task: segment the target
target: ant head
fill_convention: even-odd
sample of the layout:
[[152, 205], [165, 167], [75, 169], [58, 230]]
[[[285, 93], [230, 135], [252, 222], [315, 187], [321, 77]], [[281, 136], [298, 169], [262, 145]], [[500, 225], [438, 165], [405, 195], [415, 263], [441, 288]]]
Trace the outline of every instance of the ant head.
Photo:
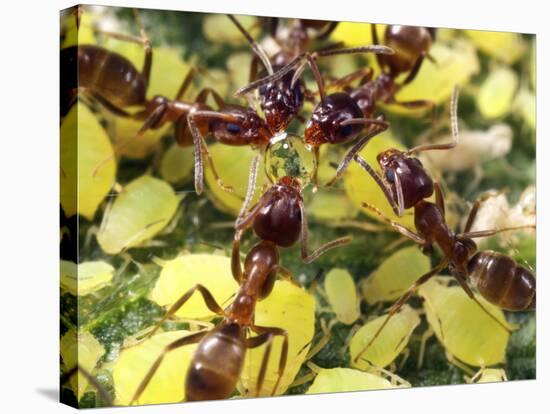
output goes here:
[[[295, 82], [294, 86], [291, 86], [294, 71], [290, 71], [281, 78], [263, 85], [259, 87], [260, 101], [261, 106], [266, 118], [267, 124], [272, 132], [279, 132], [285, 130], [294, 117], [299, 113], [304, 103], [305, 86], [303, 80], [299, 79]], [[273, 66], [275, 72], [282, 68], [282, 66]]]
[[394, 54], [381, 56], [383, 62], [390, 68], [390, 72], [394, 75], [407, 72], [411, 70], [419, 58], [428, 54], [433, 40], [432, 30], [425, 27], [393, 25], [386, 26], [384, 44], [394, 50]]
[[352, 140], [360, 133], [365, 124], [342, 124], [345, 120], [363, 118], [364, 116], [358, 105], [348, 94], [342, 93], [335, 93], [328, 96], [316, 106], [304, 132], [304, 138], [306, 143], [314, 147], [326, 143], [344, 143]]
[[385, 180], [391, 188], [394, 199], [397, 200], [397, 181], [399, 181], [400, 186], [403, 196], [404, 208], [411, 208], [420, 201], [431, 196], [434, 190], [433, 181], [429, 174], [425, 170], [421, 162], [418, 158], [412, 157], [402, 151], [393, 148], [380, 153], [377, 158]]
[[220, 142], [230, 144], [263, 145], [267, 145], [271, 137], [271, 134], [264, 120], [252, 109], [229, 105], [223, 109], [222, 113], [230, 116], [232, 120], [227, 120], [223, 118], [215, 118], [210, 121], [211, 130]]

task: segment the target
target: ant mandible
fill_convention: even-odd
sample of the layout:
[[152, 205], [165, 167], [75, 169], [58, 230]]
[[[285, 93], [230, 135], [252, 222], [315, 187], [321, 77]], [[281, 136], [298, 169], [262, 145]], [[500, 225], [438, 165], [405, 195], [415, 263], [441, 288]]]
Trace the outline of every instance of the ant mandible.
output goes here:
[[[421, 164], [412, 154], [430, 150], [445, 150], [455, 147], [459, 140], [457, 113], [458, 90], [455, 86], [451, 100], [451, 128], [454, 141], [448, 144], [426, 145], [420, 146], [406, 152], [391, 149], [379, 154], [378, 161], [383, 172], [384, 179], [380, 178], [366, 162], [357, 155], [356, 160], [368, 171], [384, 192], [397, 215], [402, 215], [405, 208], [414, 207], [415, 232], [388, 218], [375, 207], [366, 203], [362, 204], [376, 213], [400, 233], [422, 246], [425, 253], [432, 253], [432, 243], [436, 243], [443, 253], [443, 258], [437, 266], [414, 282], [409, 288], [391, 307], [386, 318], [371, 340], [356, 357], [356, 362], [372, 344], [394, 314], [398, 312], [418, 287], [447, 267], [452, 275], [469, 297], [479, 305], [481, 309], [506, 330], [510, 331], [478, 301], [468, 284], [469, 281], [487, 301], [505, 310], [516, 311], [534, 309], [536, 302], [536, 280], [533, 273], [504, 254], [492, 251], [478, 251], [474, 238], [491, 236], [502, 232], [535, 227], [529, 225], [482, 231], [470, 231], [483, 198], [476, 200], [468, 216], [463, 233], [454, 233], [446, 222], [444, 200], [440, 185], [434, 183]], [[435, 204], [425, 200], [435, 192]]]

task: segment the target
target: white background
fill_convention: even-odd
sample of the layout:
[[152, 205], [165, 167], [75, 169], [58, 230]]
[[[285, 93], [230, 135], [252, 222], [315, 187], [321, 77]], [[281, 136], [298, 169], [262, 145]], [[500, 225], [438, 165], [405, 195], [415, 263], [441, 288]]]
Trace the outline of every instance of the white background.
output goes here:
[[[73, 409], [57, 404], [58, 361], [58, 193], [59, 162], [58, 151], [58, 50], [59, 10], [74, 4], [68, 1], [52, 0], [39, 2], [4, 0], [0, 16], [0, 104], [2, 108], [0, 119], [0, 195], [0, 239], [2, 243], [0, 270], [0, 412], [66, 413]], [[538, 221], [537, 380], [500, 384], [450, 386], [315, 396], [284, 397], [265, 400], [231, 401], [164, 406], [106, 409], [100, 412], [164, 413], [249, 412], [273, 413], [310, 411], [345, 414], [362, 413], [394, 413], [399, 411], [431, 413], [501, 413], [548, 412], [550, 387], [548, 357], [549, 338], [548, 297], [548, 256], [543, 253], [549, 229], [546, 216], [550, 213], [544, 192], [548, 176], [545, 157], [550, 155], [545, 117], [539, 116], [537, 129], [538, 178]], [[183, 10], [326, 19], [517, 31], [537, 33], [537, 104], [538, 114], [547, 114], [549, 57], [548, 46], [548, 13], [542, 1], [459, 1], [379, 0], [353, 1], [343, 0], [315, 2], [281, 0], [245, 1], [182, 0], [126, 1], [101, 1], [100, 4]]]

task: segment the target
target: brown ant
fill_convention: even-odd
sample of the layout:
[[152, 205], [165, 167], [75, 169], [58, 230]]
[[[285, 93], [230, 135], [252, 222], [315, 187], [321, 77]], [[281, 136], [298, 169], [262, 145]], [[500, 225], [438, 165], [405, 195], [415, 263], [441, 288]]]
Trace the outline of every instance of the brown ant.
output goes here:
[[[344, 92], [333, 93], [327, 96], [325, 92], [322, 79], [318, 80], [321, 101], [314, 109], [304, 132], [304, 141], [312, 147], [318, 164], [319, 146], [326, 143], [344, 143], [353, 141], [366, 126], [372, 126], [364, 137], [360, 138], [348, 152], [338, 167], [335, 177], [326, 184], [331, 186], [345, 170], [354, 157], [372, 137], [384, 131], [389, 126], [382, 117], [373, 118], [377, 102], [389, 103], [404, 106], [409, 108], [426, 107], [434, 108], [433, 102], [424, 100], [405, 102], [396, 101], [394, 96], [403, 86], [413, 81], [417, 74], [425, 57], [429, 57], [429, 51], [435, 31], [423, 27], [397, 26], [386, 27], [385, 42], [395, 53], [386, 53], [379, 51], [376, 56], [383, 71], [377, 78], [373, 79], [373, 68], [361, 69], [333, 83], [333, 86], [345, 87], [358, 78], [362, 78], [359, 86], [355, 89], [348, 89], [348, 93]], [[311, 67], [317, 79], [319, 71], [314, 56], [305, 54], [294, 60], [270, 78], [275, 78], [294, 72], [290, 86], [294, 85], [307, 63]], [[375, 25], [371, 25], [375, 47], [379, 43]], [[402, 73], [408, 73], [406, 78], [400, 85], [394, 81]], [[323, 55], [338, 54], [339, 50], [326, 50]], [[317, 169], [313, 175], [313, 182], [317, 183]]]
[[[391, 149], [379, 154], [378, 159], [384, 178], [379, 177], [363, 159], [357, 156], [356, 160], [371, 174], [385, 194], [397, 215], [402, 215], [405, 208], [414, 207], [414, 220], [417, 233], [384, 216], [376, 207], [365, 203], [363, 205], [375, 212], [399, 232], [422, 246], [425, 253], [432, 252], [432, 243], [436, 243], [443, 253], [443, 259], [436, 267], [415, 281], [390, 309], [386, 318], [371, 340], [356, 357], [356, 361], [372, 344], [393, 315], [402, 307], [418, 287], [447, 267], [452, 275], [469, 297], [477, 303], [483, 310], [505, 329], [510, 330], [497, 319], [477, 300], [469, 286], [469, 280], [487, 301], [505, 310], [516, 311], [534, 309], [536, 302], [536, 279], [532, 272], [520, 265], [504, 254], [492, 251], [478, 251], [474, 238], [491, 236], [501, 232], [535, 227], [533, 226], [521, 226], [474, 232], [470, 231], [483, 198], [476, 200], [468, 216], [463, 233], [454, 233], [445, 221], [445, 209], [443, 195], [439, 185], [433, 182], [418, 160], [410, 154], [428, 150], [443, 150], [455, 147], [459, 138], [457, 116], [458, 89], [455, 88], [451, 101], [451, 127], [454, 141], [448, 144], [426, 145], [420, 146], [406, 152]], [[435, 204], [425, 200], [435, 192]]]
[[252, 162], [251, 166], [247, 193], [241, 210], [235, 222], [235, 236], [233, 246], [233, 264], [234, 272], [238, 272], [240, 241], [241, 235], [247, 228], [252, 227], [257, 236], [262, 240], [271, 242], [280, 247], [292, 247], [300, 238], [302, 260], [306, 263], [310, 263], [326, 251], [337, 246], [351, 242], [351, 236], [342, 237], [326, 243], [319, 247], [310, 254], [308, 252], [308, 227], [302, 194], [302, 186], [300, 180], [287, 174], [274, 183], [261, 197], [255, 206], [248, 210], [249, 205], [253, 197], [259, 159], [255, 157]]
[[[259, 89], [260, 104], [266, 118], [267, 123], [273, 134], [283, 132], [292, 120], [297, 116], [303, 105], [307, 92], [303, 81], [300, 76], [308, 63], [312, 69], [319, 88], [323, 90], [322, 77], [317, 65], [311, 63], [320, 57], [344, 54], [372, 52], [382, 54], [391, 54], [392, 50], [385, 46], [374, 45], [350, 48], [336, 49], [331, 45], [313, 52], [307, 52], [312, 40], [319, 40], [329, 35], [331, 30], [337, 25], [333, 22], [326, 26], [326, 31], [321, 31], [319, 35], [313, 39], [308, 38], [307, 27], [319, 25], [313, 21], [294, 20], [284, 41], [280, 43], [281, 51], [270, 58], [262, 47], [257, 43], [232, 14], [228, 16], [249, 42], [256, 55], [262, 62], [268, 75], [251, 83], [235, 92], [235, 96], [244, 95], [256, 89]], [[256, 68], [251, 69], [251, 80], [255, 78]], [[251, 62], [256, 65], [256, 59]]]
[[[61, 51], [61, 87], [62, 111], [67, 111], [81, 92], [99, 102], [116, 115], [145, 121], [135, 136], [138, 138], [150, 129], [157, 129], [169, 122], [175, 123], [175, 140], [181, 146], [194, 145], [195, 167], [195, 190], [199, 195], [203, 189], [203, 155], [205, 155], [215, 177], [222, 188], [231, 192], [231, 187], [226, 187], [218, 175], [204, 139], [204, 135], [211, 133], [219, 142], [229, 145], [239, 145], [264, 146], [268, 144], [271, 135], [264, 121], [250, 108], [225, 104], [223, 98], [211, 88], [203, 88], [192, 103], [181, 100], [198, 69], [194, 68], [189, 71], [173, 100], [160, 96], [147, 100], [146, 95], [152, 61], [152, 48], [137, 12], [134, 8], [135, 18], [140, 28], [141, 38], [125, 35], [107, 32], [108, 36], [143, 44], [145, 52], [144, 64], [140, 73], [133, 64], [121, 55], [96, 45], [82, 45], [69, 47]], [[218, 106], [218, 111], [214, 111], [206, 102], [210, 94]], [[144, 107], [131, 115], [123, 108], [134, 105]], [[98, 163], [94, 171], [94, 175], [111, 157]], [[128, 141], [117, 148], [119, 150], [132, 142]]]
[[[130, 405], [138, 400], [168, 352], [189, 344], [199, 343], [188, 370], [185, 383], [185, 393], [187, 401], [222, 399], [228, 398], [235, 389], [243, 367], [246, 350], [267, 344], [264, 353], [256, 385], [256, 395], [261, 390], [265, 376], [274, 337], [280, 336], [284, 339], [279, 359], [278, 378], [272, 391], [274, 396], [285, 369], [288, 355], [288, 337], [286, 329], [254, 325], [255, 302], [266, 298], [272, 291], [277, 273], [284, 279], [296, 284], [290, 272], [279, 264], [279, 254], [277, 244], [269, 240], [262, 240], [251, 249], [245, 259], [243, 273], [238, 250], [233, 250], [232, 265], [233, 276], [240, 286], [232, 303], [225, 310], [218, 304], [208, 289], [201, 285], [196, 285], [184, 294], [178, 301], [174, 303], [162, 319], [148, 335], [145, 339], [151, 337], [167, 319], [174, 315], [192, 296], [196, 290], [201, 294], [206, 305], [212, 312], [223, 317], [222, 321], [210, 331], [200, 331], [177, 340], [165, 347], [135, 391]], [[249, 329], [258, 335], [247, 338]], [[219, 366], [224, 366], [221, 372]]]

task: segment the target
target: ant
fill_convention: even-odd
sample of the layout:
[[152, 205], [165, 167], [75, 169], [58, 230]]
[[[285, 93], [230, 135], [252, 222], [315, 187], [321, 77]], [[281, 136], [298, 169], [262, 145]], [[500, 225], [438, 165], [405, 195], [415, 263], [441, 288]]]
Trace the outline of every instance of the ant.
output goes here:
[[255, 206], [249, 210], [249, 205], [253, 197], [259, 160], [256, 155], [251, 164], [247, 194], [239, 215], [235, 222], [235, 235], [233, 245], [232, 265], [234, 272], [238, 272], [240, 249], [240, 241], [242, 234], [247, 228], [252, 227], [257, 236], [262, 240], [271, 242], [280, 247], [292, 247], [300, 238], [302, 260], [306, 263], [310, 263], [326, 251], [333, 248], [351, 242], [351, 235], [335, 239], [320, 246], [309, 255], [308, 250], [308, 227], [302, 194], [302, 186], [300, 180], [289, 175], [283, 176], [268, 189], [261, 197]]
[[[445, 220], [445, 208], [443, 194], [437, 182], [433, 182], [418, 159], [410, 155], [429, 150], [447, 150], [456, 146], [459, 140], [457, 113], [458, 90], [455, 86], [451, 100], [451, 126], [453, 142], [446, 144], [430, 144], [416, 147], [406, 152], [390, 149], [378, 155], [378, 161], [383, 172], [383, 180], [361, 157], [356, 156], [356, 161], [368, 171], [384, 192], [394, 211], [400, 217], [405, 208], [413, 207], [416, 233], [384, 216], [382, 212], [372, 205], [365, 203], [363, 205], [376, 213], [399, 232], [423, 247], [424, 253], [432, 253], [432, 243], [436, 243], [443, 253], [443, 258], [437, 266], [415, 281], [409, 288], [391, 307], [386, 318], [371, 340], [355, 358], [356, 361], [371, 346], [390, 319], [406, 302], [418, 287], [447, 267], [452, 275], [469, 297], [479, 305], [482, 310], [509, 332], [508, 328], [503, 325], [477, 300], [469, 286], [469, 280], [486, 300], [503, 309], [511, 311], [520, 311], [534, 309], [536, 302], [536, 280], [534, 274], [504, 254], [492, 251], [478, 251], [474, 238], [491, 236], [502, 232], [535, 227], [530, 225], [482, 231], [470, 231], [483, 198], [476, 200], [468, 216], [463, 233], [456, 233], [451, 230]], [[425, 200], [435, 192], [435, 204]]]
[[[389, 127], [383, 116], [373, 118], [378, 102], [400, 105], [409, 108], [430, 107], [432, 111], [435, 107], [433, 102], [425, 100], [402, 102], [395, 100], [395, 95], [401, 88], [414, 80], [425, 58], [431, 58], [429, 52], [436, 30], [420, 27], [391, 25], [386, 28], [385, 45], [395, 53], [377, 53], [376, 58], [383, 72], [374, 80], [372, 68], [361, 69], [333, 83], [332, 86], [344, 87], [361, 77], [360, 85], [356, 89], [348, 88], [346, 92], [336, 92], [327, 96], [320, 80], [319, 92], [321, 101], [314, 109], [304, 132], [304, 141], [312, 147], [318, 164], [319, 146], [326, 143], [344, 143], [353, 141], [366, 126], [372, 126], [364, 137], [360, 138], [348, 152], [336, 170], [336, 176], [325, 185], [330, 186], [340, 177], [356, 154], [366, 145], [369, 140]], [[315, 74], [319, 72], [315, 59], [305, 56], [281, 69], [275, 76], [279, 76], [298, 67], [291, 82], [292, 86], [305, 68], [305, 59]], [[374, 47], [380, 44], [374, 23], [371, 27]], [[408, 73], [404, 81], [396, 84], [396, 78], [403, 73]], [[317, 168], [313, 175], [313, 182], [317, 183]], [[328, 50], [327, 55], [334, 51]]]
[[[91, 45], [72, 46], [61, 51], [61, 89], [62, 111], [67, 111], [77, 98], [79, 91], [99, 102], [116, 115], [145, 121], [136, 134], [137, 139], [149, 129], [157, 129], [169, 122], [175, 123], [175, 140], [181, 146], [194, 146], [195, 168], [195, 191], [201, 195], [203, 188], [203, 154], [205, 156], [219, 185], [226, 191], [232, 191], [231, 187], [225, 186], [219, 177], [205, 142], [204, 135], [210, 133], [220, 142], [229, 145], [237, 145], [266, 146], [271, 135], [264, 121], [252, 109], [235, 105], [225, 104], [223, 98], [211, 88], [203, 88], [192, 103], [181, 100], [189, 87], [198, 69], [193, 67], [184, 79], [173, 101], [163, 96], [156, 96], [149, 100], [145, 97], [149, 82], [152, 59], [152, 49], [137, 10], [134, 9], [135, 18], [140, 30], [141, 38], [116, 33], [104, 32], [108, 35], [120, 39], [143, 44], [145, 53], [143, 69], [139, 72], [132, 63], [117, 53], [109, 51], [101, 46]], [[124, 106], [141, 105], [141, 110], [132, 114], [124, 110]], [[211, 94], [218, 107], [217, 112], [205, 103]], [[94, 170], [94, 175], [112, 156], [98, 163]], [[119, 150], [130, 143], [129, 141], [116, 148]]]
[[[232, 259], [232, 273], [240, 287], [232, 303], [225, 310], [219, 305], [206, 287], [198, 284], [185, 293], [178, 301], [174, 303], [162, 319], [144, 339], [150, 338], [168, 318], [172, 317], [192, 296], [196, 291], [200, 293], [207, 307], [213, 312], [224, 319], [211, 330], [203, 330], [179, 339], [166, 346], [137, 388], [129, 405], [137, 401], [159, 367], [165, 355], [171, 351], [189, 344], [199, 343], [188, 370], [185, 383], [186, 401], [222, 399], [228, 398], [234, 390], [240, 377], [247, 349], [256, 348], [266, 343], [266, 345], [256, 385], [256, 396], [261, 390], [265, 376], [273, 339], [277, 336], [284, 338], [279, 359], [278, 378], [272, 391], [274, 396], [285, 370], [288, 353], [288, 334], [283, 328], [258, 326], [254, 322], [255, 305], [257, 301], [265, 299], [272, 292], [277, 273], [284, 279], [296, 284], [289, 270], [279, 265], [279, 254], [277, 244], [268, 240], [262, 240], [251, 249], [245, 259], [243, 273], [237, 251], [236, 264]], [[248, 338], [249, 329], [258, 335]], [[219, 366], [224, 366], [221, 372]]]
[[[228, 15], [250, 44], [255, 54], [262, 62], [268, 75], [255, 81], [257, 59], [253, 59], [250, 78], [251, 83], [235, 92], [235, 96], [242, 96], [258, 88], [260, 99], [260, 105], [265, 115], [267, 124], [274, 134], [283, 132], [302, 108], [306, 95], [312, 95], [306, 89], [303, 81], [300, 76], [308, 62], [312, 68], [316, 82], [321, 90], [323, 82], [321, 74], [317, 66], [311, 63], [320, 57], [346, 54], [372, 52], [379, 54], [389, 54], [393, 53], [391, 49], [385, 46], [374, 45], [350, 48], [336, 49], [334, 44], [313, 52], [307, 51], [313, 41], [325, 39], [336, 26], [336, 22], [305, 21], [298, 19], [294, 20], [285, 39], [280, 44], [281, 50], [270, 59], [265, 51], [251, 36], [233, 15]], [[325, 23], [325, 30], [321, 30], [315, 38], [309, 39], [307, 31], [308, 27], [319, 27], [319, 23]]]

